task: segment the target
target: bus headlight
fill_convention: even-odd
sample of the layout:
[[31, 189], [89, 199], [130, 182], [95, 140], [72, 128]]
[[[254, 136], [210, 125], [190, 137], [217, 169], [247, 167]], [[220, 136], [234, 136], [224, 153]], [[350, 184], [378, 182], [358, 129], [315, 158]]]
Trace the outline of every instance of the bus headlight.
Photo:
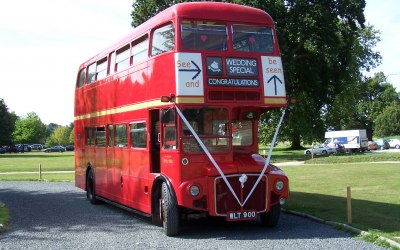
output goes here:
[[275, 183], [275, 189], [279, 191], [282, 191], [284, 188], [284, 182], [281, 180], [277, 180]]
[[198, 195], [199, 195], [200, 191], [200, 190], [199, 186], [195, 185], [191, 185], [193, 186], [190, 186], [189, 191], [190, 195], [194, 197]]

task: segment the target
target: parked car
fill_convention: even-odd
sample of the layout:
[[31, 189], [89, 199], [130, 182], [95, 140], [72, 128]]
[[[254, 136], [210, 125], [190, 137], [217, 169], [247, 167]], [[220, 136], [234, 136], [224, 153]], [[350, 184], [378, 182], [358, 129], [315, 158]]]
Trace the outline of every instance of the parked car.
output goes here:
[[2, 146], [0, 146], [0, 154], [3, 154], [7, 152], [7, 150]]
[[393, 148], [400, 149], [400, 139], [390, 139], [388, 142], [390, 146], [390, 148]]
[[31, 145], [25, 144], [17, 144], [11, 147], [11, 152], [16, 152], [14, 153], [23, 152], [29, 152], [33, 149], [29, 146]]
[[43, 148], [42, 144], [32, 144], [31, 146], [32, 150], [42, 150]]
[[52, 146], [54, 147], [47, 148], [42, 150], [42, 152], [63, 152], [67, 151], [65, 149], [65, 147], [59, 146]]
[[390, 145], [388, 141], [384, 139], [379, 139], [375, 141], [380, 149], [389, 149], [390, 147]]
[[377, 143], [373, 141], [368, 141], [368, 150], [377, 150], [379, 147]]
[[313, 153], [314, 154], [332, 154], [337, 152], [338, 151], [334, 148], [329, 147], [325, 145], [318, 145], [320, 146], [315, 146], [309, 149], [306, 149], [303, 153], [308, 155]]
[[74, 145], [68, 145], [66, 146], [65, 147], [66, 151], [74, 151]]

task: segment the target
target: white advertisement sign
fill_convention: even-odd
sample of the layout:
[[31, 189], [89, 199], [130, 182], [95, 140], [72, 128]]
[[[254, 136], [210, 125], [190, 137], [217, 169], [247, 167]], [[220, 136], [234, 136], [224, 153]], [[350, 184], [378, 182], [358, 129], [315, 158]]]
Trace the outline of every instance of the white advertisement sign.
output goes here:
[[181, 96], [185, 95], [190, 96], [204, 96], [203, 79], [201, 53], [175, 53], [175, 62], [176, 84], [177, 96]]
[[283, 71], [282, 62], [280, 57], [270, 56], [262, 56], [262, 64], [264, 87], [264, 97], [282, 97], [286, 96], [285, 84]]

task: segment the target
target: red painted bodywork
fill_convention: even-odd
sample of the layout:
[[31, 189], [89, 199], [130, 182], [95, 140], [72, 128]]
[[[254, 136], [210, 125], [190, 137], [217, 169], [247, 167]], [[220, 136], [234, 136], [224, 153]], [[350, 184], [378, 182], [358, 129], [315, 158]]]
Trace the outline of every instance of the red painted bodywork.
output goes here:
[[[178, 52], [192, 52], [181, 50], [179, 24], [181, 20], [207, 20], [223, 22], [227, 24], [255, 24], [273, 27], [273, 21], [269, 15], [263, 11], [244, 6], [222, 3], [198, 2], [174, 5], [133, 30], [131, 34], [80, 65], [81, 70], [146, 33], [151, 40], [151, 32], [156, 28], [169, 22], [173, 22], [175, 29], [175, 47], [173, 51], [158, 55], [138, 64], [134, 64], [121, 72], [110, 74], [102, 80], [76, 88], [75, 93], [75, 160], [76, 186], [86, 190], [86, 172], [89, 166], [94, 170], [96, 194], [145, 213], [151, 214], [151, 201], [153, 182], [157, 176], [162, 175], [170, 182], [175, 192], [178, 204], [183, 207], [199, 211], [206, 211], [213, 216], [217, 215], [224, 216], [224, 213], [217, 213], [217, 203], [223, 203], [223, 199], [216, 192], [217, 187], [223, 189], [215, 180], [221, 176], [204, 154], [186, 154], [179, 146], [177, 150], [166, 150], [160, 147], [160, 171], [151, 172], [151, 149], [150, 136], [147, 136], [147, 147], [143, 149], [109, 147], [85, 146], [85, 128], [104, 126], [111, 124], [128, 124], [138, 121], [146, 121], [147, 131], [151, 131], [150, 124], [149, 110], [166, 108], [173, 105], [162, 103], [128, 110], [123, 109], [135, 104], [159, 100], [163, 96], [176, 93], [174, 55]], [[238, 174], [259, 174], [264, 166], [264, 159], [258, 155], [257, 120], [253, 124], [254, 131], [253, 138], [254, 143], [250, 146], [237, 148], [233, 147], [227, 153], [214, 153], [215, 160], [227, 176], [234, 176]], [[249, 204], [255, 204], [257, 199], [266, 203], [257, 207], [257, 212], [266, 211], [279, 202], [280, 197], [288, 198], [288, 180], [284, 173], [275, 167], [271, 166], [262, 181], [264, 189], [256, 192]], [[255, 110], [261, 113], [274, 108], [283, 107], [287, 104], [268, 105], [264, 104], [262, 92], [264, 87], [260, 84], [256, 90], [261, 94], [259, 99], [240, 102], [222, 101], [210, 102], [205, 94], [205, 103], [195, 105], [182, 102], [178, 103], [180, 108], [206, 106], [211, 107], [225, 107], [230, 113], [231, 119], [237, 119], [243, 110]], [[231, 46], [225, 51], [202, 51], [203, 68], [206, 56], [255, 58], [261, 66], [261, 56], [267, 54], [234, 52]], [[200, 194], [194, 198], [189, 195], [188, 188], [194, 184], [200, 185]], [[248, 90], [231, 87], [214, 87], [213, 91], [238, 91], [245, 92]], [[278, 178], [286, 183], [284, 190], [276, 191], [273, 185]], [[275, 38], [274, 51], [268, 56], [280, 56], [278, 44]], [[227, 203], [233, 203], [231, 210], [239, 209], [236, 202], [230, 196]], [[183, 166], [181, 160], [186, 157], [191, 164]], [[209, 87], [205, 85], [203, 90], [207, 92]], [[177, 145], [181, 145], [181, 134]], [[179, 120], [178, 131], [182, 127]], [[257, 197], [262, 193], [267, 197]], [[262, 74], [258, 78], [262, 83]], [[204, 67], [201, 72], [206, 73]]]

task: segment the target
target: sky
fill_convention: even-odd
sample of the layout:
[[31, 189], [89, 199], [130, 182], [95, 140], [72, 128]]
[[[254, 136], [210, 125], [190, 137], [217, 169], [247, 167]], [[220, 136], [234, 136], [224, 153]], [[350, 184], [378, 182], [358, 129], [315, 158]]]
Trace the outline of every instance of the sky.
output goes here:
[[[80, 64], [116, 41], [126, 36], [132, 30], [131, 23], [132, 0], [120, 0], [116, 1], [104, 0], [16, 0], [3, 2], [0, 11], [0, 99], [3, 99], [10, 112], [14, 112], [19, 116], [23, 117], [34, 111], [45, 124], [54, 123], [61, 125], [67, 125], [73, 122], [74, 91], [77, 72]], [[381, 41], [376, 48], [382, 55], [383, 63], [366, 75], [381, 71], [388, 77], [388, 81], [400, 92], [400, 70], [398, 62], [400, 53], [400, 16], [397, 12], [400, 6], [400, 0], [368, 0], [365, 12], [367, 24], [372, 25], [381, 32]]]

